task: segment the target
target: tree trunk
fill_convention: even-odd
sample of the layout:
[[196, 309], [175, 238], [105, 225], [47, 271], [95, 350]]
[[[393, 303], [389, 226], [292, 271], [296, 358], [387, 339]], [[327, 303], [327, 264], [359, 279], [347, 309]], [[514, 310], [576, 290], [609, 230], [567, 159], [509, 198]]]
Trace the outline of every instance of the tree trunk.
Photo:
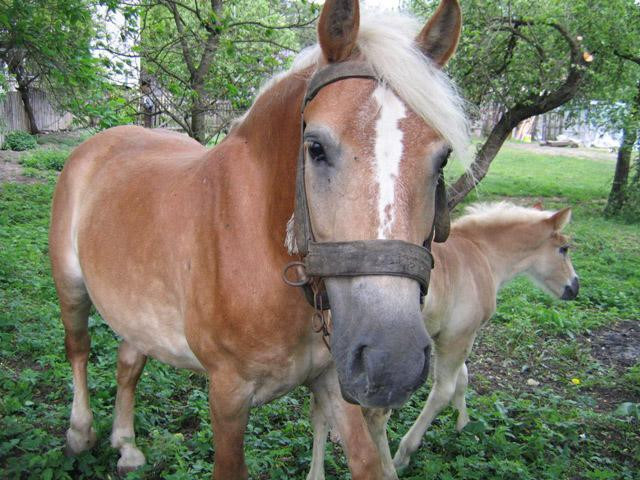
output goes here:
[[206, 131], [205, 126], [206, 110], [200, 98], [195, 98], [193, 102], [191, 110], [191, 136], [200, 143], [204, 145], [206, 142]]
[[517, 108], [506, 112], [500, 119], [491, 131], [487, 139], [477, 152], [474, 162], [471, 166], [470, 171], [462, 175], [448, 190], [448, 205], [451, 210], [483, 179], [487, 172], [491, 162], [495, 157], [513, 129], [523, 120], [529, 117], [519, 113]]
[[612, 216], [619, 212], [625, 201], [625, 195], [629, 175], [632, 150], [637, 138], [637, 134], [636, 129], [625, 126], [620, 147], [618, 153], [614, 178], [606, 207], [605, 208], [605, 216]]
[[[635, 100], [635, 104], [631, 105], [628, 115], [625, 121], [621, 143], [618, 153], [614, 177], [607, 204], [604, 211], [605, 216], [612, 216], [617, 214], [623, 206], [626, 200], [626, 194], [631, 162], [631, 158], [635, 144], [638, 138], [638, 131], [640, 128], [640, 83], [639, 81], [637, 95]], [[636, 179], [638, 176], [638, 172], [636, 172]]]
[[37, 134], [41, 132], [38, 128], [29, 95], [30, 89], [28, 85], [24, 86], [19, 86], [18, 88], [24, 107], [26, 113], [29, 121], [29, 132], [32, 134]]

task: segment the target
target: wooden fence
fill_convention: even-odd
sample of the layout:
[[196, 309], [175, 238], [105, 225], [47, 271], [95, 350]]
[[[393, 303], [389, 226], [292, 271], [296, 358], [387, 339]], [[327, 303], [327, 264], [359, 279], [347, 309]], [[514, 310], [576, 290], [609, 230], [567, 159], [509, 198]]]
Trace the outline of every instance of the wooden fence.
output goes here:
[[[36, 90], [30, 92], [30, 99], [38, 129], [42, 131], [56, 131], [68, 129], [71, 126], [73, 117], [70, 113], [60, 113], [49, 101], [45, 92]], [[7, 93], [6, 97], [0, 103], [0, 144], [3, 140], [2, 132], [9, 132], [17, 130], [29, 131], [29, 121], [19, 92], [12, 91]]]

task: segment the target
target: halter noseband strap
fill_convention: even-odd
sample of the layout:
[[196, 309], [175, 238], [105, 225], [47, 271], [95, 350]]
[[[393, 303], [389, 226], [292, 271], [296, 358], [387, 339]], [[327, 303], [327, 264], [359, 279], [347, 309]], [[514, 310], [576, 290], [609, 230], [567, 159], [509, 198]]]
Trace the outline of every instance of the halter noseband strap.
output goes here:
[[[294, 233], [298, 251], [303, 258], [302, 264], [308, 281], [295, 284], [304, 288], [306, 297], [311, 305], [318, 309], [317, 292], [313, 292], [310, 285], [311, 279], [321, 279], [327, 277], [350, 277], [366, 275], [386, 275], [407, 277], [415, 280], [420, 284], [421, 296], [426, 295], [434, 262], [430, 250], [431, 241], [434, 236], [433, 228], [423, 247], [399, 240], [376, 240], [341, 242], [315, 242], [311, 225], [307, 201], [305, 180], [304, 141], [305, 126], [303, 117], [301, 131], [301, 144], [297, 167], [294, 221]], [[351, 78], [380, 79], [365, 63], [349, 61], [331, 64], [320, 70], [311, 78], [302, 105], [302, 114], [307, 105], [323, 87], [340, 80]], [[445, 240], [448, 235], [448, 213], [443, 175], [441, 171], [436, 194], [436, 208], [434, 224], [436, 242]], [[327, 293], [322, 291], [322, 296], [320, 309], [330, 309]], [[287, 270], [292, 264], [285, 267], [285, 275]]]

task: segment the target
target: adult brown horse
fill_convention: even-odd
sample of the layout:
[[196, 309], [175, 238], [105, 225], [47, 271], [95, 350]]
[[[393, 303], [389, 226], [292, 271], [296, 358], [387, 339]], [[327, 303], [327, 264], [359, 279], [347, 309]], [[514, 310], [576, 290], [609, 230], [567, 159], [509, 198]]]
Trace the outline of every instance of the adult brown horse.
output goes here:
[[[338, 374], [320, 336], [311, 329], [312, 310], [299, 291], [283, 284], [280, 272], [291, 256], [283, 244], [287, 222], [294, 208], [297, 159], [305, 186], [309, 222], [315, 242], [392, 241], [417, 248], [430, 235], [431, 223], [418, 220], [434, 218], [434, 199], [440, 168], [449, 148], [464, 155], [467, 127], [459, 98], [440, 69], [455, 51], [460, 31], [460, 11], [456, 0], [446, 0], [421, 32], [406, 20], [373, 21], [360, 27], [358, 1], [326, 1], [318, 25], [319, 46], [302, 55], [291, 70], [271, 81], [221, 144], [209, 151], [185, 136], [133, 127], [118, 127], [97, 135], [75, 149], [60, 177], [54, 198], [49, 250], [66, 334], [66, 351], [73, 370], [74, 394], [66, 446], [71, 454], [90, 448], [95, 441], [85, 371], [90, 344], [87, 321], [91, 303], [123, 340], [118, 353], [117, 392], [112, 445], [120, 450], [119, 471], [126, 471], [145, 463], [144, 455], [135, 447], [133, 423], [134, 391], [147, 357], [207, 373], [215, 441], [214, 478], [227, 480], [247, 477], [242, 441], [251, 407], [271, 400], [302, 384], [310, 386], [320, 406], [343, 395], [365, 406], [398, 406], [424, 381], [428, 368], [430, 341], [421, 319], [418, 282], [404, 275], [366, 275], [324, 279], [333, 314], [332, 350]], [[343, 439], [353, 478], [381, 478], [380, 460], [359, 408], [341, 400], [327, 414]], [[316, 86], [301, 118], [300, 107], [315, 80], [342, 63], [351, 71]]]

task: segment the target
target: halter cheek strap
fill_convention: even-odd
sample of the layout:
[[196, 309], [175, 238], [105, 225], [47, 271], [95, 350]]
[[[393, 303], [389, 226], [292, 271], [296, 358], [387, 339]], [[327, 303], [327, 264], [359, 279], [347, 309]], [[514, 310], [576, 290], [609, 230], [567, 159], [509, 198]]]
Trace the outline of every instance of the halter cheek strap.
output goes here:
[[[301, 142], [297, 165], [295, 206], [294, 217], [294, 231], [298, 252], [305, 257], [309, 252], [309, 246], [314, 238], [311, 226], [306, 194], [305, 175], [304, 140], [304, 133], [305, 127], [304, 118], [302, 118], [301, 129]], [[374, 72], [363, 62], [350, 62], [332, 63], [318, 71], [310, 80], [302, 105], [301, 114], [303, 115], [307, 104], [313, 100], [319, 91], [326, 86], [340, 80], [352, 78], [378, 79]]]

